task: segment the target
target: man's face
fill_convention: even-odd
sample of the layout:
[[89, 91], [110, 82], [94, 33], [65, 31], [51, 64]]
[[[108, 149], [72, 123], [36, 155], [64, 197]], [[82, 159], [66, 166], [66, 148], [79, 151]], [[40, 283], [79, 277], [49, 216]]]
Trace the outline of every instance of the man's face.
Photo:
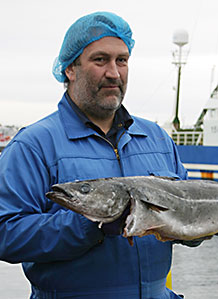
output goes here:
[[113, 115], [120, 106], [123, 100], [127, 88], [128, 68], [128, 62], [129, 54], [127, 46], [121, 39], [114, 37], [105, 37], [92, 43], [86, 47], [80, 57], [81, 65], [74, 66], [74, 76], [71, 84], [72, 88], [73, 99], [75, 102], [86, 115], [100, 119], [104, 119]]

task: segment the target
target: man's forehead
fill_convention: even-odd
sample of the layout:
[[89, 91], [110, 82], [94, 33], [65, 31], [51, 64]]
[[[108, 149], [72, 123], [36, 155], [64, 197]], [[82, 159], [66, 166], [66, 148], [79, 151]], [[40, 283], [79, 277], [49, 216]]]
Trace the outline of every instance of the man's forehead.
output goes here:
[[95, 41], [87, 46], [84, 50], [82, 54], [87, 55], [94, 55], [95, 53], [98, 54], [109, 54], [124, 55], [129, 56], [129, 53], [128, 48], [121, 38], [114, 37], [104, 37], [100, 39], [96, 41]]

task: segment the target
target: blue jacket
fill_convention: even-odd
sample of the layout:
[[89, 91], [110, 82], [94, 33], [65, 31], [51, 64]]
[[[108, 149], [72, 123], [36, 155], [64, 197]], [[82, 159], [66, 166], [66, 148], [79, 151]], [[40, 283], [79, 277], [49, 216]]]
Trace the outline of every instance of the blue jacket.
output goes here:
[[159, 242], [153, 235], [135, 239], [133, 248], [123, 236], [109, 236], [105, 237], [95, 223], [78, 214], [64, 208], [46, 198], [45, 193], [49, 191], [53, 184], [70, 181], [92, 179], [106, 177], [146, 175], [174, 176], [186, 180], [186, 172], [180, 161], [174, 144], [165, 132], [157, 124], [133, 116], [134, 121], [127, 131], [122, 131], [118, 137], [118, 147], [119, 160], [116, 151], [110, 143], [82, 123], [63, 95], [58, 107], [58, 111], [19, 132], [3, 152], [0, 159], [0, 259], [7, 262], [16, 263], [22, 262], [25, 274], [31, 283], [33, 291], [31, 298], [49, 298], [126, 299], [153, 298], [157, 299], [180, 298], [165, 287], [165, 280], [171, 265], [171, 242]]

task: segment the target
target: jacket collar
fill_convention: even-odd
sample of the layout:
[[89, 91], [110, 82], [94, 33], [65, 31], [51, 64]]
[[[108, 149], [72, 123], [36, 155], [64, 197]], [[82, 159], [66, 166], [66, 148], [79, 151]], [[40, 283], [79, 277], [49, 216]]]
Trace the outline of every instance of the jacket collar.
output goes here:
[[133, 124], [131, 125], [127, 131], [128, 134], [133, 135], [139, 135], [147, 137], [148, 135], [145, 130], [140, 127], [137, 122], [137, 120], [136, 122], [137, 117], [132, 116], [133, 120]]
[[[73, 110], [66, 97], [65, 94], [64, 94], [61, 100], [58, 105], [58, 108], [61, 121], [64, 128], [65, 132], [69, 139], [74, 139], [86, 137], [92, 135], [97, 134], [93, 129], [86, 126], [84, 122], [83, 123], [77, 113]], [[138, 135], [147, 136], [147, 135], [136, 123], [133, 116], [133, 122], [130, 126], [127, 131], [130, 135]]]

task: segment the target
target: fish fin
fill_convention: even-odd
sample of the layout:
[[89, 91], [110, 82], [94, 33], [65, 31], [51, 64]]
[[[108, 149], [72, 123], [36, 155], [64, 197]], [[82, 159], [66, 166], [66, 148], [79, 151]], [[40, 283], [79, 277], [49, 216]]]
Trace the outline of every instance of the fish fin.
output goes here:
[[157, 231], [157, 230], [166, 226], [166, 224], [162, 224], [158, 225], [155, 225], [145, 229], [142, 233], [143, 234], [141, 234], [137, 236], [141, 237], [152, 234], [159, 234]]
[[178, 179], [178, 177], [177, 176], [173, 177], [163, 176], [154, 176], [161, 179], [174, 181]]
[[163, 211], [167, 211], [170, 209], [168, 208], [167, 207], [154, 204], [148, 201], [142, 201], [144, 202], [149, 206], [147, 207], [159, 213], [162, 211], [165, 212]]
[[147, 235], [151, 235], [151, 234], [155, 236], [157, 240], [164, 242], [169, 241], [171, 241], [175, 239], [162, 235], [157, 229], [167, 226], [165, 225], [167, 224], [161, 224], [163, 225], [158, 225], [150, 227], [151, 228], [146, 229], [146, 232], [142, 235], [138, 237], [141, 237]]
[[148, 228], [147, 230], [153, 230], [164, 227], [167, 225], [165, 224], [161, 224], [159, 225], [155, 225]]
[[146, 204], [148, 207], [149, 208], [157, 212], [165, 211], [169, 211], [167, 210], [171, 209], [166, 206], [154, 203], [150, 199], [146, 197], [142, 197], [140, 192], [134, 188], [130, 188], [132, 189], [128, 191], [131, 199], [135, 199], [135, 198]]
[[127, 237], [128, 242], [130, 245], [131, 246], [135, 245], [134, 244], [133, 237]]

